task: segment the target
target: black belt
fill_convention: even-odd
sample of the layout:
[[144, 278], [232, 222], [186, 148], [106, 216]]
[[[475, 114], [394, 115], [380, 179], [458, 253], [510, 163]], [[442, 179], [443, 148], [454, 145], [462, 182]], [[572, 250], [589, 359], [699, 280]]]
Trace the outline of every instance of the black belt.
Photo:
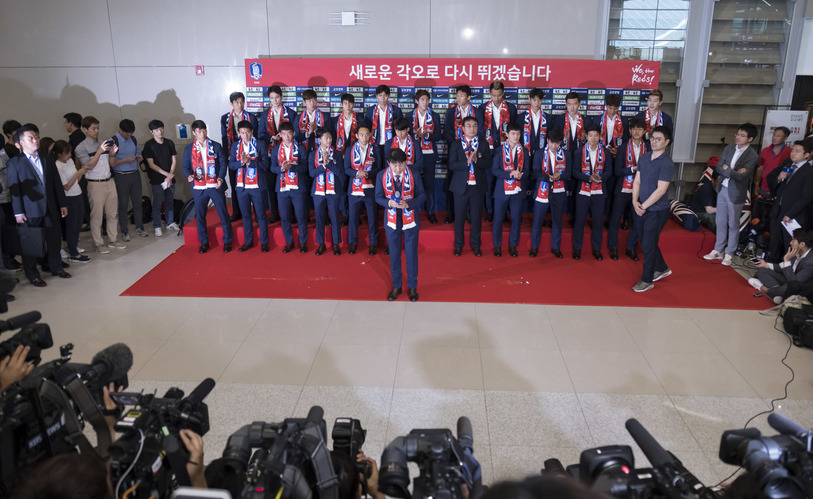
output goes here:
[[138, 172], [138, 170], [133, 170], [129, 171], [115, 171], [113, 172], [117, 175], [125, 175], [134, 174]]
[[89, 182], [106, 182], [110, 180], [111, 180], [112, 177], [108, 177], [104, 179], [85, 179]]

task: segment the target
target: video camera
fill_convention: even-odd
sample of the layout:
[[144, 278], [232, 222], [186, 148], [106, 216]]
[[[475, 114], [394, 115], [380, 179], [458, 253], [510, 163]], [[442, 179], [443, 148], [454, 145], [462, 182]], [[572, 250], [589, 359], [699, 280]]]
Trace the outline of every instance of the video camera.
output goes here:
[[209, 429], [208, 406], [202, 401], [215, 386], [214, 379], [208, 378], [203, 381], [184, 399], [184, 392], [177, 388], [170, 388], [161, 399], [152, 394], [126, 393], [111, 393], [111, 397], [118, 405], [133, 406], [115, 424], [115, 431], [123, 433], [117, 441], [109, 446], [111, 480], [115, 487], [115, 497], [121, 497], [122, 491], [129, 491], [130, 498], [168, 497], [177, 486], [190, 486], [191, 482], [186, 467], [189, 456], [178, 435], [181, 429], [189, 429], [203, 436]]
[[763, 437], [759, 430], [751, 428], [725, 431], [721, 438], [719, 458], [725, 463], [742, 466], [750, 473], [761, 490], [770, 498], [802, 498], [813, 497], [813, 460], [811, 453], [813, 446], [813, 431], [804, 428], [778, 413], [773, 413], [768, 416], [768, 422], [780, 435], [769, 437]]
[[[478, 499], [482, 494], [482, 481], [480, 465], [473, 455], [473, 437], [471, 423], [467, 417], [460, 417], [457, 423], [457, 439], [449, 429], [414, 429], [406, 436], [397, 438], [385, 448], [382, 454], [379, 478], [379, 490], [388, 496], [402, 498], [419, 498], [430, 497], [438, 499], [462, 499], [464, 495], [463, 486], [469, 489], [469, 499]], [[413, 480], [413, 489], [411, 495], [408, 489], [410, 481], [408, 461], [417, 463], [421, 474]]]

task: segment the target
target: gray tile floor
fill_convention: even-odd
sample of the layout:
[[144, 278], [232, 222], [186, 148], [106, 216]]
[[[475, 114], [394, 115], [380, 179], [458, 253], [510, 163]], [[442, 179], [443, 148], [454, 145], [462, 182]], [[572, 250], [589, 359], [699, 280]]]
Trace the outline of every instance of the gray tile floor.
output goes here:
[[[304, 416], [312, 404], [322, 405], [329, 423], [338, 416], [358, 417], [368, 430], [367, 453], [379, 457], [386, 443], [416, 427], [455, 427], [458, 416], [467, 415], [473, 422], [476, 455], [483, 465], [486, 482], [538, 472], [546, 458], [559, 457], [565, 464], [577, 462], [581, 450], [598, 445], [633, 443], [623, 426], [627, 417], [635, 417], [707, 484], [714, 484], [735, 470], [716, 459], [721, 432], [740, 427], [753, 415], [769, 408], [769, 399], [781, 396], [791, 372], [779, 362], [788, 347], [787, 337], [774, 330], [774, 318], [750, 311], [452, 303], [123, 297], [118, 295], [183, 243], [175, 235], [134, 239], [127, 249], [106, 255], [90, 254], [94, 262], [72, 265], [70, 281], [45, 277], [50, 286], [41, 290], [20, 283], [8, 315], [39, 309], [51, 326], [56, 344], [75, 343], [75, 360], [84, 362], [113, 342], [126, 342], [134, 351], [131, 388], [162, 392], [172, 385], [189, 391], [206, 376], [219, 383], [207, 399], [213, 428], [206, 438], [207, 460], [219, 456], [229, 434], [253, 420], [278, 421], [291, 416]], [[778, 402], [779, 410], [807, 427], [813, 425], [813, 352], [792, 348], [787, 362], [797, 372], [786, 401]], [[764, 416], [755, 420], [755, 426], [772, 435]], [[640, 465], [647, 462], [633, 444]], [[270, 263], [285, 256], [271, 254]], [[166, 279], [184, 279], [183, 275], [169, 275]], [[742, 293], [752, 292], [744, 281]]]

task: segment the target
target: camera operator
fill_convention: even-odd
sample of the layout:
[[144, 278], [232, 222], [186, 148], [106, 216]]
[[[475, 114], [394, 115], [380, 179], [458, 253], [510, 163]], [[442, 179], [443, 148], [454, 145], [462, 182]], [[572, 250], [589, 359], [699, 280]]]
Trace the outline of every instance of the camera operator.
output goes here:
[[32, 363], [25, 360], [30, 350], [29, 346], [19, 345], [11, 356], [0, 359], [0, 393], [12, 384], [23, 379], [31, 372], [34, 367]]
[[106, 464], [98, 455], [90, 454], [64, 454], [56, 456], [45, 461], [24, 475], [12, 492], [11, 499], [109, 499], [114, 498]]
[[[357, 462], [366, 462], [371, 470], [370, 477], [366, 479], [366, 483], [367, 495], [375, 499], [386, 499], [385, 495], [379, 491], [378, 484], [379, 473], [377, 464], [375, 459], [366, 456], [362, 450], [359, 450], [357, 458]], [[361, 490], [360, 489], [359, 498], [361, 495]]]

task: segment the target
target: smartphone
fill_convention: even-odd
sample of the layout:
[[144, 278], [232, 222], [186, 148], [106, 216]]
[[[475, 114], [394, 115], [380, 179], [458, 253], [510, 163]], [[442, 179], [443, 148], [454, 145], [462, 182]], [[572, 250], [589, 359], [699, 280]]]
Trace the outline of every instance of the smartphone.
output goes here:
[[231, 495], [227, 490], [211, 489], [202, 489], [190, 487], [181, 487], [172, 492], [171, 499], [232, 499]]
[[754, 257], [756, 258], [751, 258], [750, 261], [755, 264], [759, 264], [760, 260], [761, 259]]
[[105, 145], [106, 144], [110, 147], [112, 147], [115, 143], [114, 139], [113, 138], [109, 138], [109, 139], [105, 141]]

